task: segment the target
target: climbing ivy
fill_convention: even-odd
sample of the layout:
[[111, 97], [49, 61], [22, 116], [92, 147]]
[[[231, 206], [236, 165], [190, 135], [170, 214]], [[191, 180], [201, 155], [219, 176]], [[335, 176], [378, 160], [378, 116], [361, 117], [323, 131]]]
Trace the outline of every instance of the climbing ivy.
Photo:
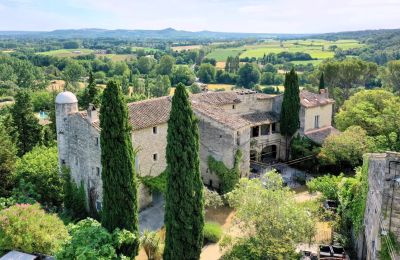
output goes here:
[[151, 192], [160, 192], [163, 194], [165, 194], [166, 190], [167, 174], [167, 170], [164, 170], [161, 174], [155, 177], [151, 176], [148, 176], [138, 177], [140, 182], [144, 185], [149, 188]]
[[239, 148], [236, 152], [234, 160], [234, 165], [232, 169], [228, 169], [223, 162], [215, 160], [212, 156], [208, 156], [208, 167], [210, 171], [214, 173], [218, 176], [220, 180], [221, 186], [220, 188], [222, 193], [226, 193], [231, 191], [235, 187], [238, 182], [240, 178], [240, 162], [242, 158], [242, 153], [240, 149]]
[[395, 251], [394, 253], [399, 253], [400, 251], [400, 244], [397, 240], [395, 234], [391, 232], [389, 232], [386, 236], [382, 235], [381, 238], [382, 243], [380, 252], [379, 253], [380, 259], [383, 260], [390, 260], [392, 259], [391, 254], [391, 249]]

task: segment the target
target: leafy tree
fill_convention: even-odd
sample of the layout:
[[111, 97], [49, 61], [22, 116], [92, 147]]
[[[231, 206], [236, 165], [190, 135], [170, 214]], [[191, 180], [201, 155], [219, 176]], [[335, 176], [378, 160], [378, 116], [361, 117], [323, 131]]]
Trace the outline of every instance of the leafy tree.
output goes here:
[[124, 244], [133, 244], [137, 239], [133, 233], [123, 230], [116, 229], [113, 233], [109, 233], [106, 229], [102, 227], [100, 223], [93, 219], [88, 218], [78, 222], [77, 224], [70, 224], [68, 227], [68, 231], [71, 237], [63, 246], [61, 250], [57, 253], [56, 258], [61, 260], [74, 259], [123, 259], [124, 256], [118, 253]]
[[238, 74], [237, 85], [246, 88], [252, 88], [257, 84], [259, 83], [261, 75], [259, 69], [256, 64], [251, 63], [247, 63], [239, 69]]
[[14, 169], [16, 160], [17, 159], [16, 154], [16, 149], [15, 145], [11, 139], [11, 138], [7, 133], [4, 126], [0, 122], [0, 197], [9, 197], [12, 187], [12, 177], [11, 175]]
[[397, 61], [389, 61], [386, 65], [382, 73], [382, 77], [385, 88], [386, 87], [393, 90], [393, 92], [398, 93], [400, 92], [400, 60], [395, 60]]
[[281, 134], [286, 137], [286, 159], [289, 155], [289, 140], [296, 132], [299, 129], [300, 125], [299, 117], [300, 105], [299, 88], [298, 77], [293, 68], [289, 73], [286, 73], [284, 86], [285, 86], [281, 111], [280, 118], [280, 128]]
[[161, 75], [171, 75], [175, 64], [175, 60], [172, 56], [168, 55], [165, 55], [161, 57], [159, 64], [157, 68], [157, 73]]
[[40, 143], [41, 139], [41, 127], [38, 122], [38, 120], [35, 116], [33, 112], [33, 108], [30, 96], [27, 91], [19, 91], [15, 97], [15, 103], [11, 109], [12, 119], [12, 123], [15, 131], [11, 134], [18, 136], [17, 140], [18, 154], [20, 156], [32, 150], [34, 146]]
[[194, 83], [195, 79], [195, 75], [193, 71], [188, 66], [182, 65], [183, 66], [178, 66], [174, 67], [173, 71], [172, 80], [172, 84], [175, 85], [179, 84], [180, 83], [185, 84], [183, 85], [188, 86]]
[[59, 174], [58, 167], [57, 147], [36, 147], [17, 161], [14, 173], [14, 181], [18, 184], [22, 180], [26, 183], [32, 184], [34, 191], [39, 196], [33, 198], [47, 207], [57, 206], [56, 207], [61, 206], [63, 199], [63, 182], [62, 178]]
[[314, 220], [310, 217], [305, 209], [295, 201], [293, 193], [288, 188], [284, 188], [282, 179], [276, 172], [269, 172], [261, 179], [254, 179], [250, 180], [246, 178], [241, 179], [238, 186], [230, 193], [227, 196], [228, 202], [237, 211], [235, 216], [240, 223], [240, 228], [242, 237], [234, 240], [229, 244], [233, 244], [222, 259], [294, 259], [293, 257], [297, 243], [302, 242], [308, 242], [313, 235], [314, 225]]
[[222, 84], [236, 84], [237, 75], [233, 73], [225, 72], [227, 71], [217, 70], [216, 77], [216, 82]]
[[239, 69], [240, 65], [239, 58], [238, 56], [235, 57], [229, 56], [225, 64], [225, 71], [229, 72], [230, 73], [236, 73]]
[[189, 87], [189, 91], [193, 94], [201, 93], [202, 91], [199, 85], [200, 84], [194, 83]]
[[319, 82], [319, 90], [324, 89], [325, 89], [324, 74], [322, 71]]
[[139, 57], [137, 65], [139, 70], [141, 74], [148, 74], [152, 69], [154, 65], [154, 62], [152, 58], [147, 57], [143, 56], [145, 57]]
[[95, 79], [92, 72], [90, 70], [89, 75], [88, 86], [85, 88], [82, 100], [82, 104], [81, 104], [84, 108], [88, 108], [89, 104], [93, 104], [97, 107], [99, 106], [100, 100], [99, 91], [95, 82]]
[[161, 75], [157, 76], [154, 86], [151, 88], [151, 92], [152, 96], [156, 97], [167, 96], [171, 87], [171, 83], [169, 77], [166, 75]]
[[50, 255], [54, 254], [60, 249], [62, 245], [68, 238], [68, 232], [62, 221], [55, 215], [46, 213], [38, 204], [33, 205], [23, 204], [17, 204], [1, 211], [0, 212], [0, 250], [5, 250], [5, 251], [17, 249], [27, 253], [40, 253]]
[[367, 136], [367, 134], [365, 130], [358, 126], [351, 126], [339, 135], [331, 135], [326, 138], [319, 153], [318, 157], [322, 164], [329, 165], [343, 165], [358, 166], [362, 162], [362, 158], [363, 154], [373, 151], [375, 147], [373, 140]]
[[74, 60], [70, 60], [62, 72], [62, 77], [64, 81], [65, 79], [65, 89], [69, 89], [73, 90], [77, 88], [77, 83], [84, 74], [85, 70], [83, 66], [78, 62]]
[[[117, 85], [115, 81], [110, 81], [103, 93], [102, 101], [101, 105], [102, 109], [100, 116], [101, 136], [100, 135], [102, 170], [103, 192], [102, 223], [104, 227], [111, 232], [117, 228], [126, 229], [132, 232], [138, 238], [138, 213], [137, 190], [137, 180], [134, 165], [134, 152], [132, 147], [131, 134], [131, 128], [129, 124], [127, 107], [120, 86]], [[129, 255], [133, 257], [137, 255], [138, 251], [138, 244], [134, 244], [130, 250]]]
[[343, 131], [352, 126], [359, 126], [365, 130], [368, 136], [374, 137], [377, 143], [382, 143], [384, 147], [376, 147], [380, 150], [393, 150], [400, 151], [400, 122], [398, 112], [400, 109], [400, 98], [389, 92], [381, 89], [374, 90], [366, 90], [358, 92], [345, 102], [335, 117], [336, 124], [339, 130]]
[[201, 64], [199, 69], [197, 73], [198, 76], [200, 81], [206, 83], [210, 83], [215, 81], [216, 74], [216, 70], [214, 66], [209, 63], [204, 63], [202, 64]]
[[199, 259], [203, 242], [204, 210], [203, 185], [201, 180], [199, 164], [199, 136], [197, 122], [189, 101], [188, 94], [183, 84], [179, 84], [176, 89], [172, 101], [172, 106], [170, 116], [168, 123], [167, 146], [166, 158], [168, 170], [165, 215], [166, 238], [164, 254], [163, 258], [167, 260], [172, 259]]
[[205, 208], [216, 208], [220, 207], [224, 205], [222, 198], [216, 191], [213, 191], [207, 188], [204, 188], [204, 197], [205, 201], [204, 204]]
[[308, 186], [310, 192], [314, 192], [318, 191], [322, 193], [323, 197], [326, 199], [338, 201], [339, 197], [339, 185], [342, 181], [344, 177], [343, 174], [339, 175], [340, 176], [328, 175], [330, 174], [322, 176], [312, 179], [311, 181], [307, 182], [307, 188]]

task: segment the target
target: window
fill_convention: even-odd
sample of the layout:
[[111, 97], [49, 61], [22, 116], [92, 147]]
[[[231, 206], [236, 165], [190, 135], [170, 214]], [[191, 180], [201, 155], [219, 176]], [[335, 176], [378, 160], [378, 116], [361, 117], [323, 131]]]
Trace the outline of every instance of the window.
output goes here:
[[235, 109], [235, 105], [232, 105], [232, 109]]
[[157, 134], [157, 129], [158, 131], [157, 127], [153, 127], [153, 134]]
[[238, 130], [236, 134], [237, 135], [236, 140], [237, 145], [239, 146], [240, 144], [240, 133]]
[[320, 117], [318, 114], [316, 117], [315, 115], [314, 122], [314, 128], [319, 128], [319, 117]]
[[272, 133], [276, 133], [277, 132], [276, 127], [276, 123], [273, 123], [272, 126]]
[[97, 136], [95, 139], [95, 146], [99, 146], [99, 139]]
[[99, 176], [100, 176], [100, 168], [98, 167], [96, 167], [96, 175]]
[[259, 135], [259, 127], [257, 126], [253, 127], [252, 128], [251, 133], [251, 137], [258, 137]]
[[270, 125], [268, 124], [263, 124], [265, 125], [261, 125], [261, 135], [269, 135], [270, 129]]
[[154, 154], [153, 155], [153, 161], [157, 161], [158, 159], [158, 154], [156, 153]]
[[209, 186], [212, 187], [213, 187], [213, 182], [210, 178], [209, 182]]
[[100, 201], [96, 201], [96, 208], [98, 212], [100, 212], [102, 208], [102, 203]]
[[62, 165], [65, 165], [66, 163], [64, 159], [62, 159], [61, 162]]

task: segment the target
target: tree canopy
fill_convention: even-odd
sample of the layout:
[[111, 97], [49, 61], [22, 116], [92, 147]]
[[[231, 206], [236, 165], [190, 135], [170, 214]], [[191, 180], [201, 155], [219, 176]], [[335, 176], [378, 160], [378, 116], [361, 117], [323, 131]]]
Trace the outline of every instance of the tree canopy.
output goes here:
[[238, 74], [237, 85], [246, 88], [252, 88], [257, 84], [259, 83], [261, 75], [259, 69], [256, 64], [251, 63], [247, 63], [239, 69]]

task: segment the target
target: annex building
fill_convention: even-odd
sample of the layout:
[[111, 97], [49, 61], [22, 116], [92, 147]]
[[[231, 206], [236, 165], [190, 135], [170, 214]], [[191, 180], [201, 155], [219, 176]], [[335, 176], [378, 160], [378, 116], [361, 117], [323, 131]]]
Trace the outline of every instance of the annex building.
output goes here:
[[[237, 151], [241, 150], [242, 156], [239, 164], [241, 176], [249, 176], [252, 161], [268, 163], [286, 158], [285, 149], [286, 145], [285, 139], [280, 133], [279, 119], [283, 95], [269, 95], [249, 90], [236, 90], [220, 92], [207, 92], [190, 95], [192, 107], [198, 119], [200, 138], [200, 164], [203, 182], [207, 185], [218, 188], [220, 183], [217, 175], [209, 170], [208, 159], [211, 155], [215, 160], [223, 162], [226, 167], [233, 168]], [[79, 111], [77, 98], [70, 92], [61, 92], [56, 98], [56, 117], [59, 165], [70, 168], [71, 175], [77, 184], [83, 183], [88, 196], [89, 206], [100, 209], [102, 198], [100, 130], [98, 112], [95, 107], [91, 106], [85, 111]], [[141, 176], [158, 176], [166, 167], [167, 125], [171, 108], [172, 97], [167, 96], [132, 103], [128, 103], [129, 117], [132, 128], [132, 146], [137, 152], [135, 163], [137, 173]], [[320, 95], [303, 90], [300, 94], [301, 105], [299, 134], [306, 136], [315, 142], [321, 144], [328, 135], [338, 132], [331, 125], [333, 106], [334, 102], [323, 89]], [[152, 197], [147, 188], [141, 185], [139, 192], [139, 201], [141, 208], [145, 207], [151, 203]]]

